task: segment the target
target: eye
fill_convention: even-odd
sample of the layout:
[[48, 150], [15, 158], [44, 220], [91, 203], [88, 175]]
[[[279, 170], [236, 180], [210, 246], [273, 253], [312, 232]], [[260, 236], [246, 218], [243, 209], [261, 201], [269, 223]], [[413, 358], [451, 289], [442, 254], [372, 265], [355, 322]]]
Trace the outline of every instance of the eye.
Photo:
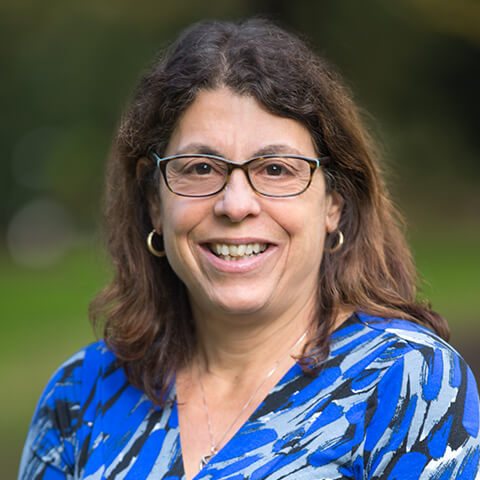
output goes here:
[[175, 168], [178, 173], [184, 176], [200, 176], [223, 175], [225, 167], [222, 161], [204, 157], [183, 157], [175, 164]]
[[206, 175], [212, 172], [212, 166], [207, 163], [203, 162], [202, 163], [198, 163], [194, 165], [191, 167], [192, 173], [199, 175]]
[[266, 177], [289, 177], [297, 175], [297, 168], [293, 163], [289, 163], [288, 160], [281, 160], [276, 158], [274, 159], [260, 159], [257, 165], [255, 170], [257, 174]]
[[271, 164], [266, 166], [265, 169], [265, 173], [270, 176], [280, 176], [287, 173], [285, 166], [277, 163], [278, 164]]

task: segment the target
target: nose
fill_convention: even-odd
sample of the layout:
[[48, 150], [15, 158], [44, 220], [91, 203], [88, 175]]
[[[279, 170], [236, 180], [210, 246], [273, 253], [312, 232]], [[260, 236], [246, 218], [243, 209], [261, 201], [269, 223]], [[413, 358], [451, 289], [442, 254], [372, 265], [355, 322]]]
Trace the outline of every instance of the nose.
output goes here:
[[214, 206], [214, 213], [218, 216], [226, 216], [233, 222], [240, 222], [250, 215], [255, 216], [259, 214], [261, 209], [259, 196], [252, 188], [244, 172], [238, 168], [233, 170], [227, 183], [223, 190], [218, 195], [217, 201]]

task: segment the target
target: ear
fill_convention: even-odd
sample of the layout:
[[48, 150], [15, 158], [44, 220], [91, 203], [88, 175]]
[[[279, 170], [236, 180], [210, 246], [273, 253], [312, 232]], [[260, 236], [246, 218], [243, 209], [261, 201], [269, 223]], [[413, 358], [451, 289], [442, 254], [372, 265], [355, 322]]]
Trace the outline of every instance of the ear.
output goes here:
[[326, 229], [328, 233], [332, 233], [337, 229], [341, 216], [344, 204], [344, 200], [337, 191], [333, 191], [328, 195], [328, 200], [326, 216]]
[[157, 189], [148, 181], [147, 176], [152, 168], [152, 161], [145, 157], [143, 157], [138, 160], [136, 167], [136, 180], [140, 187], [142, 184], [144, 189], [151, 222], [157, 233], [161, 233], [161, 206], [158, 189]]

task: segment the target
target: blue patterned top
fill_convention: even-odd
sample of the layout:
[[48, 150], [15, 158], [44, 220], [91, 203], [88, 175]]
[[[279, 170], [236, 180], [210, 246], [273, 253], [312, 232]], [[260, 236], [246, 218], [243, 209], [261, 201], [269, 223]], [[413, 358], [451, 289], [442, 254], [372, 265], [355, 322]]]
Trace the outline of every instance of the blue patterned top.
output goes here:
[[[314, 479], [418, 479], [443, 480], [480, 478], [479, 400], [475, 380], [469, 368], [455, 350], [427, 329], [406, 321], [381, 319], [360, 314], [351, 316], [331, 337], [331, 352], [317, 377], [306, 376], [296, 363], [271, 391], [245, 424], [194, 479], [258, 480], [263, 479], [309, 480]], [[85, 348], [65, 362], [52, 378], [41, 398], [28, 434], [21, 462], [19, 479], [134, 479], [165, 480], [184, 479], [175, 391], [172, 387], [170, 406], [162, 409], [153, 406], [144, 393], [129, 385], [115, 357], [101, 341]]]

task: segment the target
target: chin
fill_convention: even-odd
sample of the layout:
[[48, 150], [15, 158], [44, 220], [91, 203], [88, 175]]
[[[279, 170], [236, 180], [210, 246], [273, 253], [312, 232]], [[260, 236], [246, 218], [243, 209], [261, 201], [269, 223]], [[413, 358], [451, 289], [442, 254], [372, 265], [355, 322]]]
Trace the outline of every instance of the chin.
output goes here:
[[255, 314], [260, 314], [266, 310], [267, 304], [266, 300], [258, 299], [252, 299], [251, 294], [245, 298], [237, 297], [228, 301], [226, 298], [220, 299], [216, 302], [218, 307], [221, 311], [230, 315], [238, 316], [242, 316], [247, 315], [251, 316]]

